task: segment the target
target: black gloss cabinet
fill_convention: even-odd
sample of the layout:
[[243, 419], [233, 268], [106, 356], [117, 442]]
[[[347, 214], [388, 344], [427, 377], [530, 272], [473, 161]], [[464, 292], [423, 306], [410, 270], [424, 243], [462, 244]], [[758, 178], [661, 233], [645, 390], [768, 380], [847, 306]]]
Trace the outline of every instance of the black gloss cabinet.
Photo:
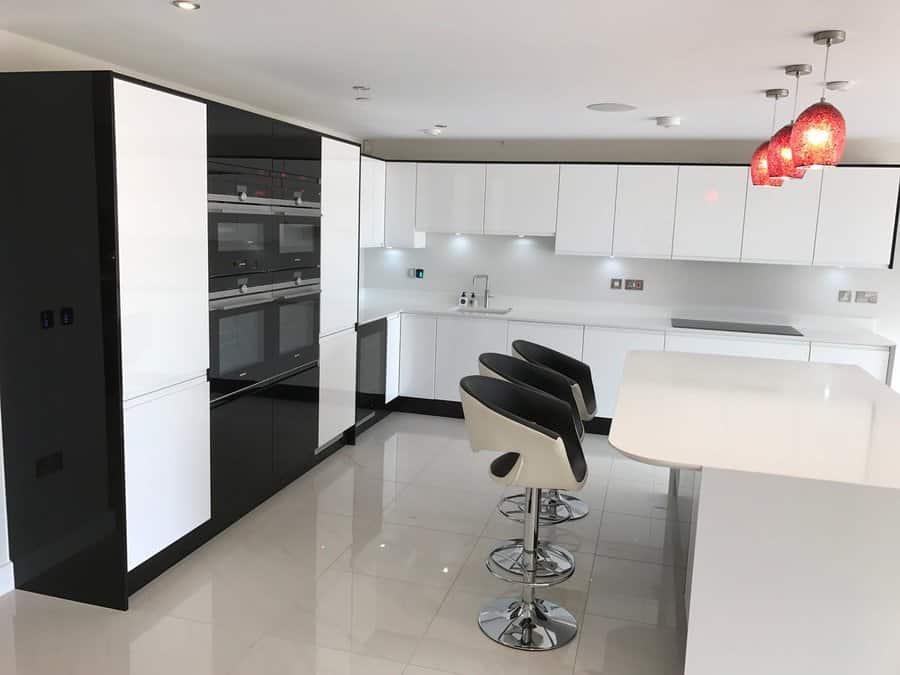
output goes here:
[[0, 73], [0, 149], [0, 201], [3, 211], [0, 263], [4, 295], [0, 308], [0, 384], [10, 550], [17, 588], [120, 609], [127, 608], [119, 311], [117, 286], [112, 73], [107, 72]]
[[356, 422], [358, 427], [370, 420], [376, 420], [385, 415], [386, 372], [387, 362], [387, 318], [359, 325], [357, 332], [357, 381], [356, 404]]

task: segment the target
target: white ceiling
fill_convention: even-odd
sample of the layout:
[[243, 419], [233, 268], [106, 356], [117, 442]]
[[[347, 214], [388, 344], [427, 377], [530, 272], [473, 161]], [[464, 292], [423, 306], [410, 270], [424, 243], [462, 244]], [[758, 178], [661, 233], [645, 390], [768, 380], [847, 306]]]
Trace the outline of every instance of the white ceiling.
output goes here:
[[[900, 140], [900, 87], [896, 86], [900, 61], [900, 2], [896, 0], [609, 0], [453, 0], [202, 0], [199, 12], [177, 11], [165, 0], [0, 0], [0, 27], [161, 78], [364, 138], [421, 136], [418, 130], [437, 122], [448, 124], [447, 138], [755, 138], [767, 135], [772, 107], [759, 92], [765, 88], [790, 85], [780, 66], [797, 62], [814, 63], [815, 73], [801, 81], [801, 109], [816, 99], [825, 49], [814, 46], [808, 34], [818, 29], [843, 28], [849, 41], [833, 49], [829, 78], [858, 80], [853, 91], [830, 95], [847, 117], [849, 137]], [[635, 112], [607, 114], [585, 111], [585, 104], [617, 100], [639, 106]], [[656, 129], [650, 115], [679, 114], [685, 119], [680, 129]], [[351, 86], [360, 83], [373, 87], [371, 103], [354, 103]], [[791, 103], [782, 103], [779, 123], [786, 123]]]

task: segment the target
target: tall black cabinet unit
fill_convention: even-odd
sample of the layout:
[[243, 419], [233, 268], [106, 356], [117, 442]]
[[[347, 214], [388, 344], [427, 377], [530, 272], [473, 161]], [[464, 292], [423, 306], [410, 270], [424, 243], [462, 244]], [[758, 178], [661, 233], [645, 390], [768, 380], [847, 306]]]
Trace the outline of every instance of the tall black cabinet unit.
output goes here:
[[5, 292], [0, 308], [0, 375], [10, 548], [18, 588], [115, 608], [127, 609], [122, 390], [116, 244], [112, 73], [17, 73], [0, 75], [0, 148], [0, 199], [4, 212], [0, 264]]

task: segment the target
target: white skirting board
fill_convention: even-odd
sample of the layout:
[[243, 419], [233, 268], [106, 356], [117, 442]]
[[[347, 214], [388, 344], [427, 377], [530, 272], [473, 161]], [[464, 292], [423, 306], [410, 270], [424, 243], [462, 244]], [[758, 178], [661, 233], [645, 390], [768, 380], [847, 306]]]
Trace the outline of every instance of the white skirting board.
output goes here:
[[12, 591], [14, 588], [14, 580], [13, 563], [11, 562], [0, 563], [0, 596]]

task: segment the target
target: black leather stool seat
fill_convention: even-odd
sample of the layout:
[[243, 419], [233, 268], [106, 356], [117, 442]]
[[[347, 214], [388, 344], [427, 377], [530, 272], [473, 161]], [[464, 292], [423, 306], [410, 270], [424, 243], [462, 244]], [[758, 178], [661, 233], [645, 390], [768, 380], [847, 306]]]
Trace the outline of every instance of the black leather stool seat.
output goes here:
[[512, 344], [513, 351], [526, 361], [547, 367], [560, 373], [571, 379], [579, 387], [582, 400], [579, 406], [579, 411], [582, 417], [586, 421], [592, 418], [596, 411], [596, 401], [590, 368], [586, 363], [560, 352], [538, 344], [524, 340], [515, 340]]

